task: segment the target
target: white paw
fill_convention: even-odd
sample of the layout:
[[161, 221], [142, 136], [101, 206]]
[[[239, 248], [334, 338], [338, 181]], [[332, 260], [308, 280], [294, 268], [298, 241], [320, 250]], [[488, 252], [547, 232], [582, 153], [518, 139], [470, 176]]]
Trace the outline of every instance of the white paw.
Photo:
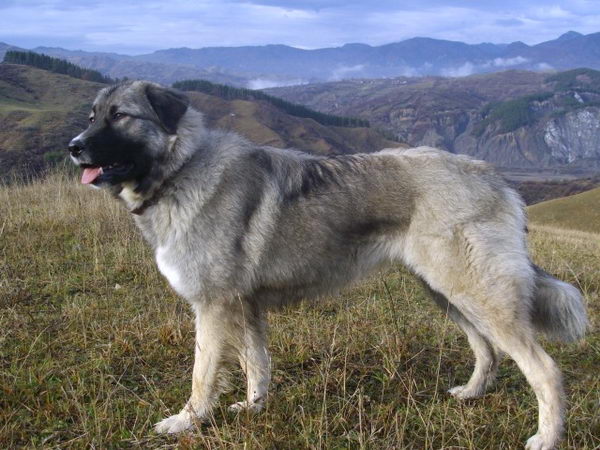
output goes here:
[[255, 402], [249, 403], [246, 401], [240, 401], [242, 402], [237, 402], [229, 406], [229, 411], [235, 412], [248, 411], [253, 413], [257, 413], [261, 411], [264, 406], [264, 402]]
[[529, 438], [525, 446], [526, 450], [551, 450], [555, 449], [555, 445], [551, 442], [547, 442], [541, 434], [536, 434]]
[[456, 386], [448, 390], [448, 393], [454, 397], [460, 400], [464, 400], [477, 398], [482, 397], [483, 393], [481, 389], [475, 389], [471, 388], [467, 385], [463, 385], [459, 386]]
[[182, 432], [191, 428], [193, 424], [192, 419], [190, 413], [184, 410], [177, 414], [164, 419], [156, 424], [155, 424], [154, 428], [157, 433], [178, 433]]

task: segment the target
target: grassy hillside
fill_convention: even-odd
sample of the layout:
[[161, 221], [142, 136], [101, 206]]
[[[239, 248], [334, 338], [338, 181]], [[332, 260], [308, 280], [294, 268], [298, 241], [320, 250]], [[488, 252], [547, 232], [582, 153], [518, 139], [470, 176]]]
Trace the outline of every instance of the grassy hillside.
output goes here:
[[548, 225], [566, 229], [580, 230], [586, 232], [600, 233], [600, 187], [592, 190], [564, 198], [554, 199], [531, 206], [527, 209], [531, 223]]
[[173, 84], [173, 87], [185, 91], [192, 91], [199, 92], [215, 96], [229, 100], [251, 100], [263, 101], [272, 105], [292, 116], [306, 118], [310, 118], [323, 125], [327, 125], [349, 127], [367, 127], [371, 126], [367, 120], [326, 114], [313, 110], [301, 105], [288, 102], [280, 98], [269, 95], [259, 90], [248, 89], [219, 84], [212, 83], [205, 80], [183, 80]]
[[[536, 181], [530, 180], [521, 180], [508, 178], [518, 190], [528, 206], [557, 198], [566, 197], [590, 190], [600, 186], [600, 175], [592, 177], [555, 180], [540, 180]], [[503, 175], [510, 177], [510, 174]]]
[[292, 147], [320, 154], [366, 152], [376, 151], [388, 147], [399, 147], [403, 145], [395, 141], [391, 141], [373, 129], [361, 127], [352, 128], [344, 127], [325, 126], [311, 119], [295, 117], [285, 113], [269, 103], [262, 101], [236, 100], [227, 100], [214, 96], [196, 92], [187, 92], [194, 106], [205, 114], [208, 126], [232, 130], [241, 134], [256, 143], [262, 145], [268, 145], [281, 148]]
[[[225, 407], [243, 396], [245, 382], [238, 372], [232, 373], [232, 390], [222, 398], [212, 421], [194, 433], [177, 436], [156, 436], [151, 424], [182, 407], [190, 391], [193, 339], [192, 317], [186, 304], [175, 296], [156, 269], [152, 257], [127, 213], [110, 196], [79, 185], [75, 179], [56, 176], [29, 185], [0, 188], [0, 448], [32, 447], [247, 448], [467, 448], [472, 449], [519, 448], [536, 427], [536, 399], [514, 364], [506, 360], [501, 366], [498, 386], [482, 399], [463, 404], [449, 397], [444, 389], [466, 380], [474, 363], [465, 338], [426, 298], [418, 283], [399, 266], [380, 273], [359, 286], [312, 308], [305, 306], [271, 314], [270, 347], [273, 353], [273, 381], [269, 407], [258, 416], [230, 415]], [[600, 364], [600, 335], [596, 329], [579, 345], [545, 345], [563, 370], [569, 397], [565, 448], [597, 448], [600, 438], [600, 380], [597, 375]], [[532, 227], [530, 238], [534, 261], [554, 274], [583, 288], [594, 324], [600, 316], [600, 240], [597, 235]]]
[[70, 139], [87, 126], [87, 117], [92, 101], [102, 84], [75, 79], [65, 75], [54, 74], [47, 71], [19, 65], [0, 64], [0, 180], [5, 179], [13, 169], [21, 173], [25, 171], [33, 173], [53, 162], [61, 160], [66, 156], [66, 146]]
[[6, 52], [3, 62], [12, 64], [25, 65], [35, 67], [55, 73], [67, 75], [75, 78], [107, 84], [111, 84], [117, 81], [103, 75], [99, 72], [94, 70], [84, 68], [76, 65], [63, 59], [55, 58], [45, 55], [29, 51], [25, 52], [12, 50]]

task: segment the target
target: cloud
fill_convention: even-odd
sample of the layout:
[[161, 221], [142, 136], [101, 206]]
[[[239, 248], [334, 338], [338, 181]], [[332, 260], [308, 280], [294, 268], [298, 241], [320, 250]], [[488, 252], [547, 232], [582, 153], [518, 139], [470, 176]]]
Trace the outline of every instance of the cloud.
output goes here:
[[0, 41], [31, 48], [38, 45], [63, 46], [68, 48], [125, 53], [143, 53], [170, 47], [190, 47], [258, 45], [278, 43], [307, 48], [339, 46], [349, 42], [363, 42], [374, 46], [418, 36], [464, 41], [470, 43], [523, 41], [531, 44], [552, 39], [569, 30], [589, 33], [598, 31], [600, 20], [600, 2], [580, 0], [564, 0], [553, 5], [541, 0], [522, 2], [512, 0], [486, 2], [429, 0], [398, 2], [394, 0], [371, 2], [356, 0], [175, 0], [168, 1], [149, 0], [142, 3], [136, 0], [109, 2], [97, 0], [0, 0]]
[[[467, 62], [462, 65], [457, 67], [445, 68], [440, 71], [441, 76], [454, 77], [462, 77], [471, 75], [477, 73], [483, 72], [491, 68], [506, 68], [524, 64], [530, 61], [529, 59], [521, 56], [509, 58], [498, 58], [478, 64]], [[547, 70], [544, 65], [542, 69], [538, 63], [535, 70]]]
[[541, 63], [536, 64], [536, 70], [541, 71], [553, 71], [555, 70], [554, 67], [549, 64], [545, 62], [541, 62]]
[[265, 78], [257, 78], [250, 80], [247, 84], [247, 88], [257, 90], [278, 87], [297, 85], [308, 84], [308, 81], [302, 79], [286, 80], [277, 80]]
[[529, 61], [529, 59], [521, 56], [518, 56], [510, 58], [496, 58], [492, 60], [491, 65], [495, 67], [508, 67], [523, 64]]
[[469, 62], [467, 62], [462, 65], [458, 67], [454, 68], [441, 69], [441, 75], [448, 77], [461, 77], [468, 76], [476, 72], [476, 68], [475, 65]]
[[359, 65], [347, 66], [340, 66], [334, 70], [329, 78], [329, 81], [337, 81], [342, 79], [349, 78], [353, 75], [357, 75], [365, 69], [365, 64], [357, 64]]
[[507, 18], [505, 19], [499, 19], [494, 22], [497, 25], [504, 27], [511, 27], [520, 26], [524, 24], [524, 22], [523, 21], [516, 18]]

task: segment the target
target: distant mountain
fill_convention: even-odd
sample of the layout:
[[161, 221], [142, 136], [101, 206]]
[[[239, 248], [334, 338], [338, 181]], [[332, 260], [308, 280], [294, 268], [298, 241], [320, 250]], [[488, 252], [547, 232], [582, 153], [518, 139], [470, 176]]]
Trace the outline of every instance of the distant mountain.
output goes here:
[[[369, 120], [372, 125], [385, 129], [398, 139], [411, 145], [432, 145], [452, 152], [468, 154], [506, 168], [526, 168], [533, 169], [566, 167], [579, 170], [600, 169], [600, 72], [589, 69], [579, 69], [552, 75], [532, 72], [512, 71], [459, 78], [400, 78], [388, 80], [356, 80], [269, 89], [267, 93], [327, 113], [359, 117]], [[570, 40], [580, 39], [574, 35]]]
[[162, 64], [144, 60], [130, 56], [113, 53], [91, 52], [66, 50], [61, 48], [37, 47], [33, 51], [55, 57], [65, 59], [80, 66], [98, 71], [113, 78], [145, 79], [169, 85], [176, 81], [186, 79], [205, 79], [213, 82], [229, 84], [237, 86], [246, 86], [251, 78], [229, 73], [217, 67], [202, 69], [191, 66], [176, 63]]
[[[538, 71], [563, 70], [581, 67], [600, 69], [600, 33], [584, 35], [570, 30], [556, 39], [531, 46], [519, 41], [508, 44], [468, 44], [461, 42], [419, 37], [379, 46], [351, 43], [339, 47], [308, 50], [282, 45], [249, 46], [235, 47], [177, 48], [161, 50], [148, 54], [133, 56], [111, 53], [76, 51], [47, 47], [36, 47], [33, 51], [63, 58], [81, 66], [99, 71], [113, 78], [144, 78], [167, 84], [184, 79], [204, 79], [214, 82], [253, 88], [264, 88], [306, 83], [362, 78], [387, 78], [403, 76], [442, 76], [455, 77], [513, 69]], [[4, 44], [0, 44], [0, 57]]]
[[294, 77], [307, 81], [322, 81], [355, 78], [372, 78], [433, 75], [450, 76], [463, 76], [475, 73], [497, 72], [508, 68], [526, 70], [566, 69], [580, 67], [600, 68], [600, 33], [585, 35], [571, 31], [554, 40], [531, 46], [520, 42], [508, 44], [468, 44], [459, 42], [419, 37], [380, 46], [371, 46], [364, 44], [347, 44], [342, 47], [306, 50], [280, 45], [237, 47], [218, 47], [194, 49], [184, 48], [160, 50], [150, 54], [136, 56], [138, 60], [167, 64], [184, 64], [201, 69], [216, 67], [235, 73], [244, 73], [264, 76]]
[[[13, 172], [19, 175], [27, 174], [34, 175], [46, 167], [64, 161], [67, 156], [66, 147], [69, 140], [87, 126], [87, 115], [97, 91], [105, 85], [86, 81], [27, 66], [0, 63], [0, 181], [10, 181]], [[399, 147], [400, 143], [387, 139], [374, 129], [325, 126], [310, 119], [291, 116], [272, 104], [264, 101], [228, 100], [211, 95], [190, 92], [191, 102], [204, 112], [207, 121], [210, 125], [237, 131], [257, 143], [279, 147], [294, 147], [320, 154], [345, 153], [364, 151], [374, 151], [387, 147]]]

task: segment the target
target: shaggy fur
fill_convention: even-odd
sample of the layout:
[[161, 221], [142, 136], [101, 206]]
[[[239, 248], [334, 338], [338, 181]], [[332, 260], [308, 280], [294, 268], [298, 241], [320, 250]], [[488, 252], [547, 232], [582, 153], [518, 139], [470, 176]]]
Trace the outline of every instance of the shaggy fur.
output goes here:
[[587, 325], [583, 299], [577, 289], [552, 277], [531, 263], [526, 244], [526, 219], [522, 200], [486, 163], [425, 147], [346, 156], [318, 157], [295, 151], [256, 146], [235, 134], [205, 129], [201, 114], [189, 106], [184, 94], [146, 82], [131, 82], [102, 90], [94, 103], [90, 127], [71, 142], [72, 159], [89, 173], [100, 174], [91, 183], [111, 190], [134, 215], [135, 222], [154, 251], [158, 267], [176, 292], [189, 302], [195, 311], [197, 332], [191, 396], [181, 412], [155, 425], [158, 432], [175, 433], [191, 428], [195, 420], [207, 417], [218, 397], [222, 364], [233, 355], [247, 374], [248, 396], [232, 408], [260, 410], [266, 401], [270, 375], [264, 313], [271, 307], [332, 294], [385, 263], [404, 263], [422, 280], [434, 299], [466, 333], [476, 359], [474, 372], [467, 384], [449, 389], [459, 400], [481, 396], [493, 383], [502, 352], [514, 359], [535, 392], [539, 405], [539, 431], [526, 443], [529, 449], [551, 449], [559, 442], [563, 428], [564, 402], [560, 371], [536, 340], [536, 330], [566, 341], [581, 338]]

